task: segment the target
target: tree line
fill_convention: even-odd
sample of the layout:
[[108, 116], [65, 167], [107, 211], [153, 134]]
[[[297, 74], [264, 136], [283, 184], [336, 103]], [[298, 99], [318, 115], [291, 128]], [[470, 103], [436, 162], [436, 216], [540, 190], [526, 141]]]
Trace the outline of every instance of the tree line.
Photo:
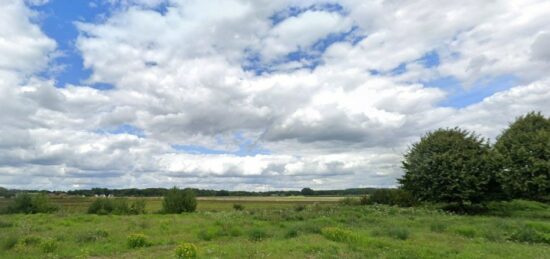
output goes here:
[[[373, 193], [378, 188], [354, 188], [338, 190], [313, 190], [310, 188], [304, 188], [300, 191], [296, 190], [255, 192], [251, 191], [236, 191], [220, 190], [200, 189], [190, 188], [198, 197], [208, 197], [239, 196], [294, 196], [301, 195], [324, 196], [336, 196], [359, 195], [365, 195]], [[135, 188], [119, 189], [97, 188], [75, 190], [63, 191], [33, 190], [11, 190], [0, 187], [0, 197], [13, 197], [17, 193], [40, 193], [54, 195], [70, 195], [91, 197], [96, 196], [134, 197], [160, 197], [165, 195], [170, 189], [166, 188], [147, 188], [141, 189]]]

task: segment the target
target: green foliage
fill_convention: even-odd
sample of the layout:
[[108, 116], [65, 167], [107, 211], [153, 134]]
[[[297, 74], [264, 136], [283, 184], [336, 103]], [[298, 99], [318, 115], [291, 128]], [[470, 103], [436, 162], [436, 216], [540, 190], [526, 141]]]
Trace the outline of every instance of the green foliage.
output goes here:
[[423, 201], [457, 203], [457, 204], [478, 203], [486, 199], [490, 184], [493, 177], [494, 168], [490, 159], [490, 149], [485, 140], [470, 132], [456, 128], [452, 129], [441, 129], [427, 133], [418, 143], [414, 143], [404, 158], [403, 167], [405, 174], [399, 181], [403, 189], [410, 192], [417, 199]]
[[404, 190], [400, 189], [380, 189], [375, 191], [369, 196], [364, 196], [360, 201], [361, 204], [383, 204], [390, 205], [394, 206], [394, 205], [402, 207], [411, 207], [417, 204], [417, 202], [412, 195], [408, 192]]
[[470, 226], [458, 226], [453, 229], [453, 230], [455, 233], [461, 236], [468, 238], [472, 238], [476, 237], [477, 233], [476, 229]]
[[1, 247], [4, 250], [9, 250], [15, 247], [19, 240], [19, 237], [14, 235], [9, 235], [4, 239], [2, 240]]
[[447, 228], [447, 225], [443, 223], [439, 222], [434, 222], [430, 224], [430, 230], [433, 232], [440, 233], [444, 232]]
[[495, 159], [499, 167], [497, 175], [502, 187], [510, 198], [520, 198], [537, 200], [550, 199], [550, 156], [550, 118], [546, 118], [540, 113], [532, 112], [518, 118], [498, 137], [494, 147]]
[[190, 243], [182, 243], [176, 248], [175, 252], [176, 258], [181, 259], [185, 259], [196, 258], [197, 256], [197, 248], [194, 244]]
[[292, 228], [290, 229], [286, 232], [284, 237], [288, 239], [290, 238], [294, 238], [298, 236], [299, 233], [297, 229], [296, 228]]
[[130, 215], [145, 214], [145, 201], [140, 199], [129, 202], [127, 198], [114, 198], [116, 199], [108, 198], [96, 198], [90, 205], [87, 210], [88, 214], [92, 214], [105, 215], [109, 214], [122, 215]]
[[389, 236], [393, 238], [401, 240], [405, 240], [408, 239], [410, 234], [408, 229], [400, 227], [391, 227], [388, 231], [388, 236]]
[[356, 198], [352, 197], [346, 197], [339, 201], [340, 204], [346, 206], [351, 206], [358, 205], [360, 204], [360, 200]]
[[248, 236], [250, 241], [261, 241], [266, 239], [270, 237], [271, 235], [268, 234], [264, 229], [260, 228], [255, 228], [250, 231]]
[[52, 213], [58, 210], [58, 207], [51, 204], [47, 195], [43, 194], [37, 194], [33, 195], [26, 193], [20, 193], [13, 199], [12, 203], [8, 206], [7, 211], [9, 213], [23, 213], [27, 214], [42, 213]]
[[336, 227], [326, 227], [321, 229], [321, 233], [326, 239], [337, 242], [351, 242], [356, 240], [357, 236], [353, 234], [353, 232]]
[[58, 244], [55, 240], [51, 239], [47, 239], [40, 243], [40, 249], [41, 249], [43, 253], [53, 253], [58, 248]]
[[244, 206], [240, 204], [233, 204], [233, 209], [238, 210], [236, 211], [240, 211], [244, 210]]
[[544, 231], [539, 231], [536, 229], [530, 226], [525, 226], [521, 228], [520, 228], [510, 236], [510, 240], [519, 242], [530, 243], [539, 243], [550, 244], [550, 231], [542, 232]]
[[146, 204], [145, 200], [141, 199], [136, 199], [131, 202], [129, 206], [129, 214], [136, 215], [140, 214], [144, 214], [146, 213], [145, 210]]
[[127, 246], [130, 248], [136, 248], [145, 247], [150, 245], [150, 243], [146, 235], [137, 233], [139, 234], [132, 234], [127, 237]]
[[175, 187], [166, 192], [163, 201], [163, 213], [174, 213], [178, 214], [184, 212], [193, 212], [196, 210], [197, 202], [195, 195], [193, 191], [189, 189], [181, 190]]
[[201, 229], [198, 233], [198, 238], [205, 241], [210, 241], [216, 237], [216, 231], [213, 229]]
[[8, 228], [13, 226], [13, 223], [11, 222], [1, 221], [0, 219], [0, 228]]

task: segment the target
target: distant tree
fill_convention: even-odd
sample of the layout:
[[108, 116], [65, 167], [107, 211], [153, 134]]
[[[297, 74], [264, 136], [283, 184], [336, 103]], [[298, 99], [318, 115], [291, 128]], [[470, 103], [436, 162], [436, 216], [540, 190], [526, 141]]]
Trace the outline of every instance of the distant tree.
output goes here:
[[304, 188], [301, 190], [301, 194], [305, 196], [307, 196], [314, 195], [315, 193], [315, 191], [313, 189], [309, 188]]
[[499, 166], [497, 177], [503, 188], [510, 198], [538, 199], [542, 199], [546, 196], [550, 195], [550, 118], [545, 118], [541, 113], [531, 112], [526, 115], [518, 118], [498, 137], [494, 146], [495, 158]]
[[230, 196], [230, 192], [226, 190], [221, 190], [216, 192], [216, 196]]
[[163, 205], [163, 213], [173, 213], [192, 212], [196, 210], [197, 202], [195, 194], [193, 190], [189, 189], [181, 190], [176, 187], [171, 188], [173, 189], [168, 190], [164, 196]]
[[428, 133], [417, 143], [413, 144], [408, 153], [404, 155], [403, 167], [405, 174], [399, 181], [403, 189], [411, 193], [414, 198], [423, 201], [455, 203], [458, 207], [473, 203], [479, 203], [485, 199], [493, 174], [493, 167], [489, 158], [490, 148], [486, 141], [473, 133], [457, 128], [451, 129], [440, 129]]
[[11, 197], [11, 193], [8, 189], [1, 187], [0, 188], [0, 197], [4, 197], [7, 198]]

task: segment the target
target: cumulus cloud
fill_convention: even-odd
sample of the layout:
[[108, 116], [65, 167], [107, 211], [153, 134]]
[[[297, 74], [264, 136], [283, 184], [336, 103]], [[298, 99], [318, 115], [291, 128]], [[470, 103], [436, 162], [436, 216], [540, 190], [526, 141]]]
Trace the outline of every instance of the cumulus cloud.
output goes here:
[[[81, 79], [84, 85], [55, 86], [54, 79], [40, 76], [57, 52], [55, 39], [46, 36], [35, 19], [36, 12], [20, 1], [9, 1], [0, 11], [6, 22], [0, 25], [0, 182], [8, 187], [64, 189], [100, 186], [115, 187], [193, 186], [201, 188], [263, 190], [276, 189], [298, 189], [308, 186], [319, 189], [373, 186], [394, 186], [401, 173], [400, 160], [407, 147], [427, 131], [442, 127], [462, 126], [492, 139], [515, 117], [532, 110], [550, 114], [548, 68], [548, 4], [544, 1], [470, 1], [453, 4], [428, 1], [384, 1], [370, 2], [347, 0], [336, 3], [312, 1], [141, 1], [110, 1], [115, 10], [96, 22], [75, 22], [80, 34], [75, 41], [90, 77]], [[450, 96], [445, 85], [425, 83], [438, 78], [454, 77], [467, 88], [485, 87], [474, 82], [498, 76], [517, 77], [517, 82], [464, 107], [444, 107], [440, 104]], [[99, 90], [86, 86], [98, 82], [113, 84], [113, 90]], [[427, 59], [429, 55], [437, 57], [437, 61]], [[324, 48], [314, 47], [321, 41]]]

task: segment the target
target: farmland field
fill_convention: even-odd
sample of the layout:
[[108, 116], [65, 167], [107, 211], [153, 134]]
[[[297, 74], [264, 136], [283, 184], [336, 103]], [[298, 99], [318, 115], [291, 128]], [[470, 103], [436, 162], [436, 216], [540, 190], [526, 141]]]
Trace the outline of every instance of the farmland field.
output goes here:
[[[198, 258], [550, 258], [550, 206], [540, 203], [523, 201], [501, 202], [492, 204], [488, 213], [478, 216], [455, 215], [428, 207], [402, 208], [378, 205], [363, 206], [338, 204], [339, 197], [249, 197], [199, 198], [197, 212], [177, 215], [156, 214], [161, 205], [161, 198], [147, 198], [147, 214], [130, 216], [108, 215], [104, 216], [84, 214], [92, 199], [88, 198], [65, 197], [51, 199], [63, 208], [55, 214], [15, 215], [0, 215], [0, 258], [175, 258], [175, 248], [182, 243], [191, 243], [197, 246]], [[137, 234], [145, 240], [143, 247], [132, 247], [128, 239]], [[242, 204], [243, 210], [234, 210], [233, 204]], [[7, 200], [0, 200], [0, 206], [5, 206]]]

